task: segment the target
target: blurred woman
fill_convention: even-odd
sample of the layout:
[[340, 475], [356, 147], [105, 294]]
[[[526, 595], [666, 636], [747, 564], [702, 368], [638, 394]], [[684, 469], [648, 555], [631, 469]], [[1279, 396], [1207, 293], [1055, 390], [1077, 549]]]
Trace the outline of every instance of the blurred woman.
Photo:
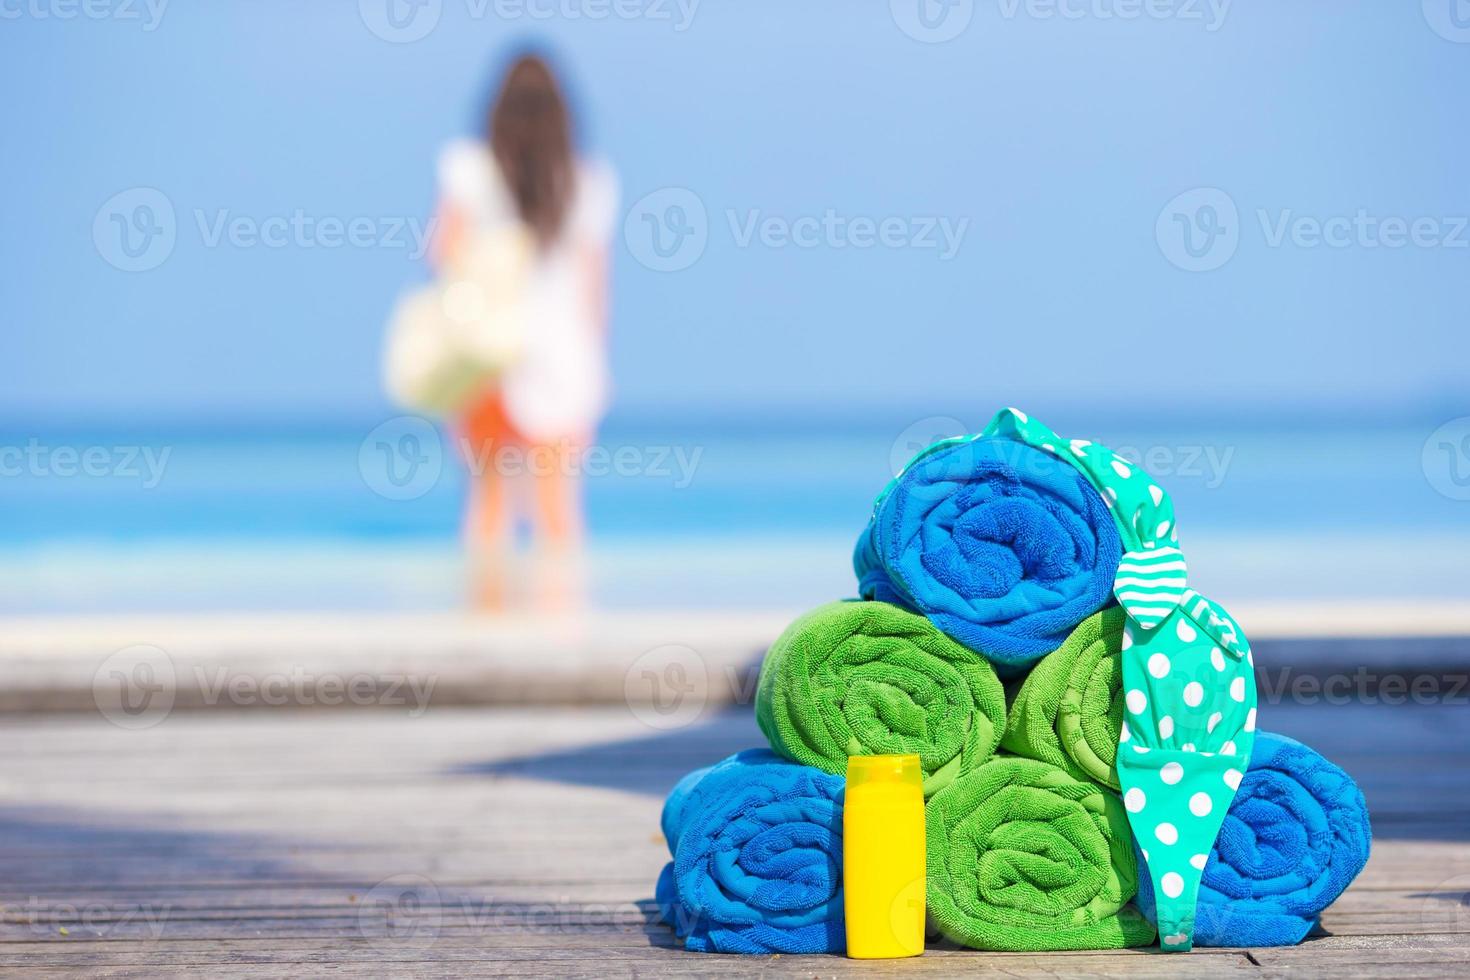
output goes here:
[[579, 158], [574, 149], [573, 122], [560, 85], [547, 62], [531, 54], [514, 60], [493, 96], [482, 139], [454, 141], [443, 150], [439, 165], [440, 197], [435, 257], [441, 267], [452, 264], [479, 231], [518, 221], [534, 243], [534, 258], [524, 290], [524, 345], [521, 354], [494, 384], [472, 400], [461, 421], [461, 433], [472, 476], [464, 530], [473, 553], [494, 559], [510, 550], [518, 517], [527, 518], [534, 542], [553, 556], [577, 553], [584, 530], [579, 469], [581, 456], [605, 411], [609, 386], [606, 350], [608, 248], [617, 204], [615, 179], [607, 167]]

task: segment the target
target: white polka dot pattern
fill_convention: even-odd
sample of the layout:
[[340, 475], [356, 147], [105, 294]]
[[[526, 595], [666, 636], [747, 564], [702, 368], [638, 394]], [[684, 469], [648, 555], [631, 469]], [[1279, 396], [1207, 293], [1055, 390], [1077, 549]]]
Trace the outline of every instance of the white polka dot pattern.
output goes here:
[[1243, 631], [1224, 608], [1191, 589], [1172, 501], [1140, 465], [1088, 440], [1066, 440], [1018, 410], [1002, 410], [992, 421], [985, 434], [1071, 450], [1056, 455], [1081, 472], [1103, 497], [1126, 548], [1114, 584], [1114, 595], [1128, 615], [1119, 656], [1127, 720], [1119, 739], [1117, 770], [1126, 811], [1140, 846], [1146, 839], [1157, 846], [1142, 852], [1155, 885], [1159, 931], [1164, 948], [1185, 949], [1191, 945], [1197, 885], [1223, 818], [1248, 766], [1257, 721], [1253, 658]]

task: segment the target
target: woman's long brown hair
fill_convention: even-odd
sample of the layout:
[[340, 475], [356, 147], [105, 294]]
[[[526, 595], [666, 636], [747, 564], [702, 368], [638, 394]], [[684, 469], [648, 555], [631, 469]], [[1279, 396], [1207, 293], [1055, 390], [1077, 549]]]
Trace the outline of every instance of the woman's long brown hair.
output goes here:
[[549, 66], [539, 56], [527, 55], [518, 58], [508, 70], [488, 117], [488, 136], [490, 147], [511, 192], [520, 218], [544, 248], [550, 244], [560, 231], [570, 205], [574, 187], [570, 114], [557, 81]]

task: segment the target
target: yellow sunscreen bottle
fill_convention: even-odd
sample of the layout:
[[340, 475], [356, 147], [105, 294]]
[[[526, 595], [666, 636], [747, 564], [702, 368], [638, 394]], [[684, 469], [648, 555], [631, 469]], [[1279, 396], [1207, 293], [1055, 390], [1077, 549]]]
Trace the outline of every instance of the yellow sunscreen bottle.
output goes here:
[[849, 756], [844, 804], [843, 859], [847, 955], [853, 958], [891, 958], [917, 956], [924, 951], [925, 909], [925, 832], [922, 772], [918, 755]]

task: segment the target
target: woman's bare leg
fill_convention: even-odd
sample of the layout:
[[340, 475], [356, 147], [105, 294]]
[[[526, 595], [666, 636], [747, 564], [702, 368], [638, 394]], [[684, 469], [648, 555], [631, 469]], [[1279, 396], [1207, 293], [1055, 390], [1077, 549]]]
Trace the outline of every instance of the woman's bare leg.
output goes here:
[[470, 477], [463, 532], [466, 549], [470, 554], [481, 557], [504, 554], [510, 550], [512, 526], [509, 496], [505, 479], [493, 471]]
[[551, 552], [563, 554], [579, 552], [582, 548], [585, 526], [584, 522], [580, 468], [580, 444], [569, 441], [533, 447], [533, 466], [537, 539]]
[[479, 609], [496, 610], [506, 608], [508, 580], [513, 549], [513, 525], [507, 480], [493, 471], [471, 476], [464, 532], [469, 565], [472, 605]]
[[535, 529], [538, 548], [536, 559], [536, 590], [538, 604], [545, 608], [564, 610], [582, 605], [585, 600], [584, 521], [580, 467], [581, 442], [566, 442], [535, 447], [533, 465]]

